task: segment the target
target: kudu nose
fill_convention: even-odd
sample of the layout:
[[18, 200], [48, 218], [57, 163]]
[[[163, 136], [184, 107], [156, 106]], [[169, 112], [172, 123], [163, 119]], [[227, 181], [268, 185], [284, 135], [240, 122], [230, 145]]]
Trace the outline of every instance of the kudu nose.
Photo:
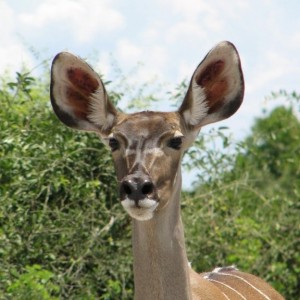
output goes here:
[[124, 178], [121, 183], [120, 188], [121, 199], [123, 199], [126, 197], [134, 201], [138, 204], [138, 201], [142, 200], [153, 194], [154, 190], [154, 186], [151, 180], [148, 176], [140, 176], [136, 177], [136, 176], [129, 175]]

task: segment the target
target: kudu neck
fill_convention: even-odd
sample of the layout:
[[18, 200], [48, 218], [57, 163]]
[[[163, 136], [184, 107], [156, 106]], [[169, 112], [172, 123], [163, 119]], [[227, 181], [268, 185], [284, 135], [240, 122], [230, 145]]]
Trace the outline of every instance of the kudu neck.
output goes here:
[[181, 174], [179, 169], [178, 175], [174, 184], [174, 190], [171, 198], [168, 203], [162, 210], [157, 212], [151, 220], [147, 221], [141, 221], [133, 220], [133, 245], [134, 267], [135, 300], [166, 300], [170, 299], [191, 300], [188, 265], [185, 247], [184, 232], [180, 211]]

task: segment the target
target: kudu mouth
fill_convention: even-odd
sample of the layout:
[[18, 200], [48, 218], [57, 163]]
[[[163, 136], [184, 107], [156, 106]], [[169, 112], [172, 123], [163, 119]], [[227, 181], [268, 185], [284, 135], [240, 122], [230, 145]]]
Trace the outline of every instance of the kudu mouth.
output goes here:
[[121, 203], [127, 213], [133, 218], [140, 221], [144, 221], [152, 219], [155, 211], [158, 206], [158, 201], [157, 190], [154, 184], [149, 176], [144, 174], [139, 173], [136, 173], [125, 176], [120, 183], [120, 197]]

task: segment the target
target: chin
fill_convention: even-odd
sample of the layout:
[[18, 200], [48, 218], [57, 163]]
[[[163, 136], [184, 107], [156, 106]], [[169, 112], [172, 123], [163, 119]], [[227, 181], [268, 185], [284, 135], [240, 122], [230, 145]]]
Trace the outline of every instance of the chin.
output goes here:
[[134, 201], [127, 198], [121, 202], [122, 205], [128, 214], [134, 219], [140, 221], [147, 221], [152, 219], [154, 215], [154, 213], [158, 205], [158, 201], [150, 199], [147, 198], [139, 201], [139, 206], [136, 206], [135, 202]]

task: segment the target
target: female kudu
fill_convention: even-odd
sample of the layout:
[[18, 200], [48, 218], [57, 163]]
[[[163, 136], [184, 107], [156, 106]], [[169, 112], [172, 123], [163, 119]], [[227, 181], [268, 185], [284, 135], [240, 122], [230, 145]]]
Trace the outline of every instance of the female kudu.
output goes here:
[[190, 268], [186, 254], [183, 225], [181, 220], [180, 207], [181, 175], [181, 160], [184, 152], [193, 142], [202, 126], [228, 118], [236, 112], [242, 103], [244, 91], [244, 83], [239, 56], [233, 44], [226, 42], [221, 42], [210, 51], [194, 72], [186, 95], [180, 108], [174, 112], [158, 112], [146, 111], [130, 114], [119, 112], [110, 101], [100, 78], [86, 62], [71, 54], [63, 52], [57, 55], [53, 62], [51, 76], [51, 99], [54, 111], [61, 121], [72, 128], [97, 132], [111, 149], [120, 191], [120, 202], [133, 220], [133, 241], [135, 300], [150, 300], [233, 299], [283, 299], [274, 289], [258, 277], [238, 271], [235, 267], [216, 268], [211, 272], [198, 274]]

